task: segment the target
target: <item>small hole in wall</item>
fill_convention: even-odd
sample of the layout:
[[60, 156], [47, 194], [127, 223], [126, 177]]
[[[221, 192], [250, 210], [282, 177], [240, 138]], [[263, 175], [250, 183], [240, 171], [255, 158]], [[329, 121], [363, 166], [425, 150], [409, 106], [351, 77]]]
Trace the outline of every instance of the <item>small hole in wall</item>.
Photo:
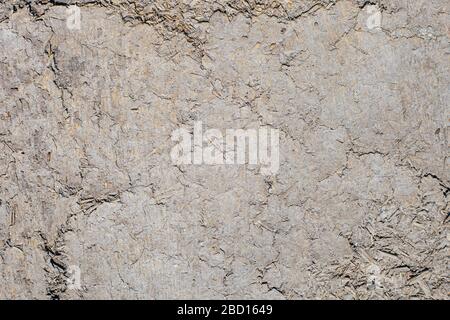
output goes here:
[[316, 20], [316, 22], [314, 22], [314, 26], [317, 27], [319, 26], [319, 24]]

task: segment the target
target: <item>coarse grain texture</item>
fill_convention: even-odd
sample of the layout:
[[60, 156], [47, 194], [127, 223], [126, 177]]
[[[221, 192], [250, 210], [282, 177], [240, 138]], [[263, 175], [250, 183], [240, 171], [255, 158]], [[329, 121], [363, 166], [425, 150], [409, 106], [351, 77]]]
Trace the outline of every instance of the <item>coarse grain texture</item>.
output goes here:
[[[450, 173], [449, 150], [450, 125], [450, 2], [446, 0], [221, 0], [152, 1], [148, 0], [0, 0], [0, 298], [5, 299], [392, 299], [448, 299], [448, 269]], [[280, 167], [278, 173], [267, 177], [244, 165], [173, 165], [170, 156], [172, 131], [182, 126], [193, 126], [196, 120], [211, 128], [255, 128], [264, 125], [280, 130]], [[67, 26], [69, 5], [77, 5], [82, 15], [79, 30]], [[69, 286], [74, 267], [80, 272], [81, 287]], [[372, 29], [369, 22], [374, 12], [381, 12], [381, 26]]]

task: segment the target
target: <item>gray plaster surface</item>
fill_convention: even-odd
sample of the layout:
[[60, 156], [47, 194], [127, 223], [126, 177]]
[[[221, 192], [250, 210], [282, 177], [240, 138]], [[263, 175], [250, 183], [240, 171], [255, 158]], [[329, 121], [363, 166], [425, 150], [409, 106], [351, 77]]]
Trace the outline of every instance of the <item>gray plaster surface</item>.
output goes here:
[[[0, 298], [7, 299], [401, 299], [448, 299], [450, 164], [449, 160], [450, 114], [450, 2], [446, 0], [273, 0], [173, 1], [127, 0], [0, 0]], [[228, 129], [268, 127], [279, 130], [279, 168], [275, 175], [263, 175], [248, 165], [173, 165], [171, 132], [182, 126], [191, 127], [200, 120], [206, 128]], [[73, 25], [76, 9], [80, 12], [79, 28]]]

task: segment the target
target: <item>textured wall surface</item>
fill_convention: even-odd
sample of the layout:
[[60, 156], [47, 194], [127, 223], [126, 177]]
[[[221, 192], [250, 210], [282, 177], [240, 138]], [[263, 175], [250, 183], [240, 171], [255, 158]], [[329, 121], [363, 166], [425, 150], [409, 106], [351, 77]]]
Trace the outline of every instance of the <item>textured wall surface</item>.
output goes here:
[[[444, 299], [448, 298], [450, 164], [449, 160], [450, 114], [450, 2], [446, 0], [250, 0], [194, 1], [130, 0], [0, 0], [0, 298], [77, 299], [142, 299], [177, 298], [338, 299], [399, 298]], [[280, 131], [278, 173], [266, 176], [248, 165], [174, 165], [170, 155], [174, 129], [193, 126], [199, 120], [207, 128], [258, 128], [265, 125]]]

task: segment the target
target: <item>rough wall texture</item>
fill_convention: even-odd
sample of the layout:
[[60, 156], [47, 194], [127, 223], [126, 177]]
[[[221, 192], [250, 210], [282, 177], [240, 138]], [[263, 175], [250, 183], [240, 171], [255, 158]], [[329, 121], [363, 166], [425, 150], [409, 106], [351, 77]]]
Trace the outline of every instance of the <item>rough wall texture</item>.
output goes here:
[[[88, 0], [0, 0], [0, 298], [81, 299], [181, 298], [336, 299], [399, 298], [446, 299], [448, 292], [448, 253], [450, 98], [449, 0], [285, 0], [212, 1]], [[267, 177], [244, 165], [173, 165], [170, 156], [172, 130], [199, 120], [211, 128], [255, 128], [264, 124], [280, 130], [280, 167], [278, 173]], [[81, 29], [67, 28], [67, 5], [77, 4], [81, 11]], [[381, 25], [370, 29], [367, 22], [373, 10], [381, 12]], [[80, 275], [80, 286], [72, 286], [73, 273]]]

